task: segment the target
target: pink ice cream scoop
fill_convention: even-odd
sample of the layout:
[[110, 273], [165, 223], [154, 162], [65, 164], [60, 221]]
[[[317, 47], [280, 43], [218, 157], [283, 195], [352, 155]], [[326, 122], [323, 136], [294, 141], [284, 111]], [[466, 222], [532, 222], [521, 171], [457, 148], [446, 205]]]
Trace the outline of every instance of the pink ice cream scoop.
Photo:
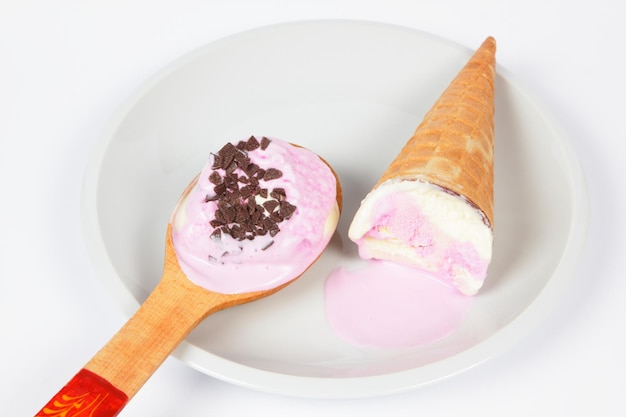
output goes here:
[[263, 290], [275, 287], [302, 273], [319, 255], [330, 239], [338, 222], [339, 208], [337, 201], [337, 180], [331, 169], [313, 152], [278, 139], [258, 139], [253, 136], [247, 140], [227, 144], [217, 153], [211, 155], [192, 191], [175, 212], [172, 219], [172, 235], [174, 247], [182, 269], [191, 281], [209, 290], [224, 293], [237, 293]]

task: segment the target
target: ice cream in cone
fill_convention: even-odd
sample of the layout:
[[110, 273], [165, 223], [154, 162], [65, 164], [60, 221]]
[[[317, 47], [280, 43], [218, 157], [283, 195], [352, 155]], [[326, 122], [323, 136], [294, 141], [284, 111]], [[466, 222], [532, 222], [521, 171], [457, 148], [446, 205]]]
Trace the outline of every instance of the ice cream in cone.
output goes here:
[[358, 244], [361, 257], [396, 261], [425, 269], [469, 295], [475, 294], [483, 284], [491, 258], [493, 242], [493, 193], [495, 46], [495, 40], [489, 36], [473, 55], [428, 112], [400, 153], [392, 162], [369, 194], [365, 197], [350, 226], [349, 237]]

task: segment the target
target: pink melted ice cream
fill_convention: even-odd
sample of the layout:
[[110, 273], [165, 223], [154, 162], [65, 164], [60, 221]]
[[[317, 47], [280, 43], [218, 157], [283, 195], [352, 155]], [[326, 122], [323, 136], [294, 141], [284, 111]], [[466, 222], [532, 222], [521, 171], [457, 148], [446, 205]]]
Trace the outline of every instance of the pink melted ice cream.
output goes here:
[[[211, 155], [192, 191], [179, 205], [172, 216], [172, 240], [180, 266], [189, 279], [198, 285], [211, 291], [229, 294], [267, 290], [281, 285], [301, 275], [319, 256], [327, 245], [336, 227], [339, 216], [337, 197], [337, 180], [330, 168], [313, 152], [277, 139], [257, 139], [253, 137], [247, 141], [233, 142], [231, 149], [240, 145], [237, 153], [244, 162], [234, 168], [217, 167], [223, 158], [220, 153]], [[259, 213], [251, 215], [255, 221], [241, 220], [238, 213], [232, 214], [224, 206], [236, 206], [238, 201], [245, 210]], [[223, 202], [219, 195], [228, 195], [228, 203]], [[259, 143], [246, 149], [244, 143]], [[235, 188], [238, 193], [234, 198], [232, 192]], [[234, 207], [235, 212], [243, 209]]]
[[407, 348], [431, 344], [452, 334], [461, 326], [463, 320], [473, 301], [473, 297], [467, 297], [424, 271], [419, 271], [401, 264], [372, 260], [361, 268], [350, 270], [342, 267], [335, 270], [330, 274], [325, 283], [325, 308], [329, 325], [336, 335], [350, 344], [363, 347], [384, 348]]
[[358, 244], [360, 256], [365, 259], [384, 259], [424, 269], [439, 279], [452, 285], [465, 294], [474, 295], [483, 284], [491, 258], [493, 237], [492, 229], [485, 223], [482, 213], [461, 196], [453, 194], [435, 185], [418, 180], [406, 181], [389, 180], [370, 192], [363, 201], [353, 220], [349, 230], [349, 238]]

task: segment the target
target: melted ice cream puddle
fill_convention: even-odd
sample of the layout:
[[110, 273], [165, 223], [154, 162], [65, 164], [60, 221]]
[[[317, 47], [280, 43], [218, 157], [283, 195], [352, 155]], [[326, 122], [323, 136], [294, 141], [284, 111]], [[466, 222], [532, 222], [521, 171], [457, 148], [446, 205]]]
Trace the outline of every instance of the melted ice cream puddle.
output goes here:
[[351, 272], [342, 267], [335, 270], [328, 276], [325, 285], [325, 307], [328, 322], [335, 334], [349, 343], [359, 346], [379, 348], [403, 348], [424, 345], [435, 342], [452, 334], [460, 325], [474, 298], [463, 295], [456, 289], [440, 281], [425, 271], [385, 261], [371, 260], [365, 267]]

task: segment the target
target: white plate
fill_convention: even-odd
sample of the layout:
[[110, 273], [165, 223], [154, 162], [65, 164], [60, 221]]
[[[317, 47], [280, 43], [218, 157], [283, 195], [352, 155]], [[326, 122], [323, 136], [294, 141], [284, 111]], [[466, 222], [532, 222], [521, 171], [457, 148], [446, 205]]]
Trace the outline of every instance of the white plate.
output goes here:
[[129, 317], [160, 279], [167, 221], [181, 190], [198, 173], [210, 152], [218, 149], [226, 140], [245, 138], [252, 134], [273, 136], [299, 143], [323, 155], [337, 170], [345, 191], [344, 211], [337, 235], [319, 262], [296, 283], [272, 297], [215, 314], [202, 323], [175, 352], [175, 356], [204, 373], [251, 388], [288, 395], [312, 397], [362, 397], [404, 391], [438, 381], [479, 364], [512, 345], [543, 318], [569, 280], [584, 239], [587, 222], [587, 196], [582, 172], [575, 156], [549, 120], [499, 66], [496, 84], [496, 129], [495, 250], [488, 280], [458, 332], [434, 345], [396, 350], [354, 348], [336, 338], [327, 324], [324, 313], [323, 282], [332, 268], [357, 258], [355, 246], [346, 239], [348, 224], [360, 201], [436, 99], [473, 52], [467, 48], [415, 30], [368, 22], [340, 21], [313, 21], [278, 25], [249, 31], [212, 43], [174, 62], [144, 85], [122, 106], [104, 133], [88, 167], [84, 190], [84, 225], [89, 252], [101, 277], [109, 286]]

